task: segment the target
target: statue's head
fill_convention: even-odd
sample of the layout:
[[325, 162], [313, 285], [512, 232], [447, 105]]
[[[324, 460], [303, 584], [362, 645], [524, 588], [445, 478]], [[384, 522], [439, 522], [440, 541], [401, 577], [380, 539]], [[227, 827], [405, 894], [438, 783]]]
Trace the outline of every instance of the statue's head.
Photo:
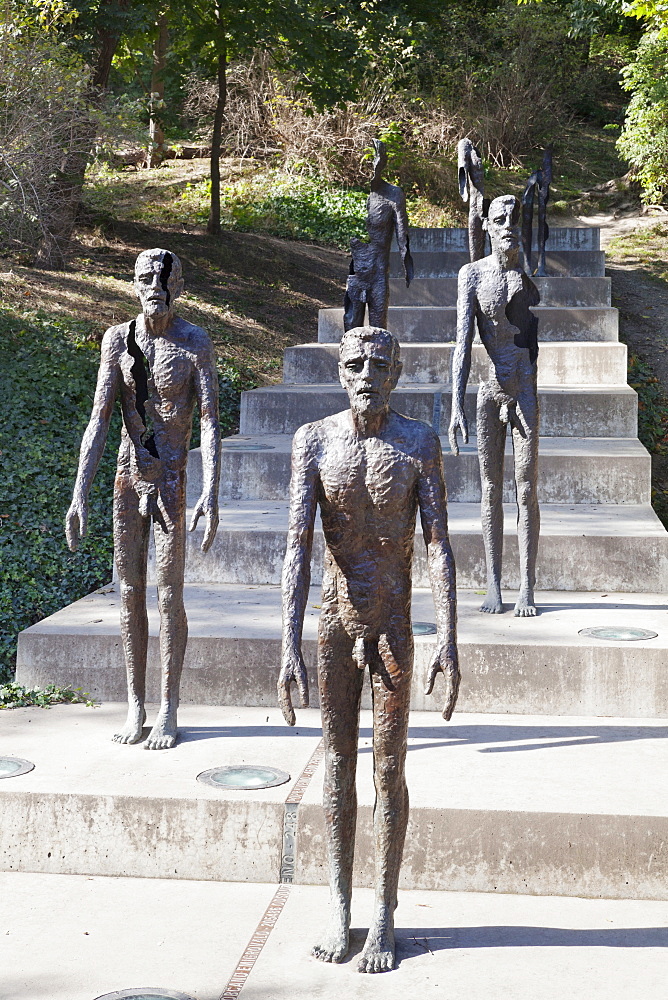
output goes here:
[[351, 409], [364, 415], [373, 415], [388, 407], [390, 394], [396, 386], [402, 370], [399, 342], [395, 336], [382, 328], [365, 326], [351, 329], [344, 333], [339, 350], [339, 375], [341, 383], [348, 393]]
[[483, 220], [483, 227], [489, 235], [492, 252], [507, 252], [519, 248], [520, 240], [519, 220], [520, 216], [520, 205], [518, 199], [513, 195], [505, 195], [495, 198], [490, 202], [486, 216]]
[[179, 259], [173, 252], [157, 248], [144, 251], [138, 255], [135, 266], [134, 287], [141, 304], [143, 313], [150, 316], [160, 316], [166, 314], [173, 306], [174, 301], [183, 291], [182, 265]]
[[374, 178], [380, 181], [387, 165], [387, 155], [384, 142], [377, 139], [373, 139], [372, 142], [374, 149], [374, 158], [373, 162]]

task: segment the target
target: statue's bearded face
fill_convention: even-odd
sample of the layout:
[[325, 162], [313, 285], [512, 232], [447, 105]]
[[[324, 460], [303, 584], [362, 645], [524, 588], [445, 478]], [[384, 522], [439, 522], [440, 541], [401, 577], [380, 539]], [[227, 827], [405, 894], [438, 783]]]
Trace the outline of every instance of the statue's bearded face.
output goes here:
[[496, 198], [490, 204], [487, 218], [484, 222], [484, 227], [489, 234], [492, 252], [507, 252], [518, 249], [520, 244], [519, 215], [519, 206], [517, 200], [514, 196]]
[[160, 317], [167, 313], [182, 290], [183, 282], [180, 276], [180, 263], [174, 268], [175, 257], [171, 253], [153, 254], [149, 252], [140, 255], [136, 264], [134, 286], [144, 314], [150, 317]]
[[348, 337], [344, 343], [339, 362], [339, 373], [341, 383], [348, 393], [351, 409], [363, 415], [371, 415], [382, 412], [388, 406], [390, 394], [396, 386], [401, 370], [401, 363], [393, 361], [391, 348], [388, 344]]

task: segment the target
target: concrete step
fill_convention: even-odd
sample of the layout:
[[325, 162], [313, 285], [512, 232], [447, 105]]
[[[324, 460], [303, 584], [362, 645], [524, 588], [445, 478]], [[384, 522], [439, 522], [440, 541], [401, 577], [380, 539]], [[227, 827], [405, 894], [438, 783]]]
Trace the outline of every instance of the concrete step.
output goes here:
[[[592, 385], [540, 387], [539, 392], [541, 411], [540, 433], [544, 436], [599, 437], [637, 437], [637, 394], [627, 384], [613, 386]], [[306, 385], [282, 384], [255, 389], [241, 394], [240, 431], [241, 435], [292, 434], [300, 426], [348, 408], [348, 397], [343, 388], [330, 383]], [[439, 431], [447, 431], [451, 405], [451, 393], [447, 386], [406, 384], [392, 393], [392, 405], [394, 409], [410, 417], [423, 420]], [[465, 404], [470, 433], [475, 434], [476, 385], [468, 384]]]
[[[611, 279], [607, 277], [533, 277], [533, 281], [539, 289], [542, 306], [590, 307], [611, 306]], [[403, 277], [390, 279], [390, 301], [392, 306], [456, 306], [457, 296], [457, 277], [431, 278], [415, 278], [408, 289]]]
[[[399, 887], [410, 890], [448, 890], [666, 900], [665, 857], [668, 828], [668, 724], [663, 720], [538, 716], [456, 714], [448, 725], [434, 713], [413, 713], [408, 737], [407, 778], [412, 803]], [[141, 746], [115, 745], [109, 738], [124, 718], [124, 705], [107, 704], [95, 711], [79, 706], [14, 710], [3, 726], [1, 750], [34, 761], [34, 771], [2, 782], [1, 866], [6, 871], [277, 883], [281, 859], [286, 798], [317, 747], [321, 731], [318, 711], [300, 710], [296, 731], [284, 725], [277, 710], [182, 706], [182, 742], [168, 753], [145, 752]], [[326, 882], [321, 763], [306, 786], [297, 810], [294, 883], [316, 885]], [[360, 721], [355, 884], [368, 887], [373, 879], [371, 713], [364, 711]], [[225, 791], [195, 781], [202, 770], [241, 762], [276, 766], [291, 775], [290, 783], [262, 791]]]
[[[618, 341], [618, 311], [610, 307], [548, 307], [538, 306], [532, 310], [539, 319], [538, 333], [539, 341]], [[403, 342], [431, 343], [452, 342], [456, 339], [457, 315], [455, 306], [390, 306], [388, 312], [388, 329]], [[318, 343], [338, 343], [343, 333], [343, 308], [338, 308], [319, 309], [318, 326]]]
[[[539, 461], [539, 501], [546, 503], [646, 504], [650, 502], [651, 457], [637, 439], [611, 438], [546, 438], [541, 439]], [[240, 436], [223, 440], [223, 455], [219, 496], [224, 500], [283, 500], [288, 496], [292, 435], [267, 435], [254, 437]], [[468, 445], [462, 445], [458, 458], [451, 454], [448, 441], [444, 436], [442, 443], [446, 482], [450, 502], [480, 502], [480, 480], [476, 438], [471, 438]], [[188, 502], [191, 507], [195, 505], [202, 489], [201, 460], [199, 448], [190, 452], [188, 472]], [[515, 498], [511, 440], [507, 438], [506, 449], [504, 499], [510, 503]]]
[[[627, 345], [617, 342], [549, 342], [541, 344], [538, 365], [538, 385], [617, 385], [626, 383], [627, 371]], [[319, 343], [299, 345], [287, 348], [284, 353], [283, 381], [289, 384], [339, 383], [337, 344]], [[453, 343], [402, 343], [401, 350], [403, 369], [400, 383], [451, 385]], [[485, 348], [479, 343], [475, 343], [472, 354], [471, 382], [477, 383], [490, 377], [491, 365]]]
[[[512, 611], [516, 593], [505, 591], [503, 616], [480, 614], [481, 591], [458, 589], [458, 643], [463, 673], [458, 707], [462, 711], [532, 714], [664, 717], [668, 716], [668, 604], [664, 593], [537, 592], [538, 618], [515, 618]], [[187, 584], [184, 592], [190, 630], [181, 686], [181, 703], [274, 707], [280, 658], [281, 602], [279, 586], [217, 584]], [[128, 696], [120, 637], [118, 584], [109, 585], [23, 631], [19, 638], [17, 681], [28, 686], [51, 683], [81, 687], [98, 699], [122, 701]], [[434, 636], [416, 636], [411, 702], [414, 709], [440, 711], [438, 698], [424, 696], [424, 682], [434, 647]], [[303, 649], [310, 679], [311, 705], [319, 705], [315, 669], [321, 588], [313, 586], [305, 614]], [[160, 696], [157, 599], [153, 585], [148, 590], [149, 622], [147, 697], [156, 702]], [[658, 638], [638, 641], [613, 641], [581, 636], [581, 628], [630, 625], [658, 632]], [[413, 593], [413, 621], [435, 622], [431, 590], [416, 588]], [[364, 688], [363, 705], [370, 707], [369, 687]]]
[[[462, 227], [456, 228], [431, 228], [409, 227], [410, 251], [427, 252], [455, 250], [468, 252], [468, 230]], [[600, 229], [596, 227], [558, 227], [550, 225], [548, 240], [546, 244], [546, 250], [581, 250], [596, 251], [600, 250]], [[537, 228], [534, 227], [532, 247], [535, 254], [537, 244]]]
[[[541, 535], [537, 568], [537, 587], [563, 591], [605, 588], [613, 591], [668, 590], [668, 535], [649, 505], [634, 506], [542, 504], [541, 509]], [[288, 514], [286, 501], [232, 501], [223, 504], [219, 529], [211, 550], [205, 556], [200, 551], [201, 531], [187, 533], [186, 580], [193, 583], [279, 584], [284, 556]], [[484, 587], [485, 565], [478, 503], [450, 503], [449, 508], [450, 535], [456, 562], [458, 584], [463, 587]], [[519, 587], [519, 561], [516, 530], [516, 504], [505, 505], [504, 587]], [[415, 548], [413, 577], [415, 586], [429, 586], [425, 550], [419, 532]], [[320, 582], [324, 542], [319, 522], [315, 531], [312, 582]], [[154, 579], [152, 555], [148, 575]]]
[[[603, 277], [605, 272], [605, 253], [599, 250], [554, 250], [546, 253], [546, 268], [548, 276]], [[456, 276], [462, 266], [469, 263], [468, 250], [447, 250], [445, 251], [412, 251], [415, 277], [419, 278], [434, 277], [449, 277]], [[391, 278], [401, 278], [404, 272], [401, 258], [398, 252], [394, 251], [390, 253], [390, 270], [389, 274]]]
[[601, 995], [617, 1000], [637, 995], [657, 1000], [663, 991], [668, 905], [664, 901], [591, 899], [510, 894], [401, 890], [395, 918], [398, 968], [390, 975], [360, 976], [355, 969], [373, 911], [373, 891], [358, 887], [353, 895], [351, 956], [340, 966], [313, 961], [309, 950], [325, 926], [329, 891], [323, 886], [283, 885], [288, 900], [258, 941], [255, 932], [275, 898], [276, 884], [160, 879], [112, 878], [15, 872], [0, 874], [0, 914], [10, 931], [10, 951], [3, 978], [11, 981], [11, 1000], [80, 1000], [87, 1000], [133, 984], [157, 983], [201, 1000], [219, 1000], [243, 955], [251, 969], [243, 995], [257, 998], [317, 997], [321, 1000], [392, 1000], [415, 993], [433, 997], [446, 981], [453, 996], [484, 1000], [497, 996], [499, 981], [513, 1000], [554, 1000], [555, 995], [584, 1000]]

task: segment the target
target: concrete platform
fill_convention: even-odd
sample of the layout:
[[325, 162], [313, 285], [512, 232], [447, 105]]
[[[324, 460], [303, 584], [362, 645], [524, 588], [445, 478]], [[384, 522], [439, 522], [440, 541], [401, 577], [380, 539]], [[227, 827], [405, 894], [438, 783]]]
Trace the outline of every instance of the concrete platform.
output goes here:
[[[650, 456], [636, 438], [570, 438], [544, 437], [540, 443], [538, 496], [542, 503], [646, 504], [650, 502]], [[219, 496], [225, 500], [283, 500], [288, 496], [292, 435], [240, 435], [223, 440], [223, 456]], [[452, 455], [447, 438], [441, 437], [448, 501], [479, 503], [481, 496], [479, 466], [476, 437], [471, 437], [468, 444], [461, 446], [459, 456]], [[202, 484], [200, 451], [196, 449], [190, 452], [188, 471], [188, 503], [194, 507], [200, 495]], [[504, 500], [511, 503], [515, 498], [512, 443], [508, 437], [506, 445]]]
[[[3, 725], [0, 750], [34, 761], [33, 772], [1, 782], [0, 864], [4, 870], [276, 883], [282, 853], [284, 804], [297, 777], [308, 762], [320, 738], [319, 713], [313, 709], [300, 711], [296, 730], [282, 724], [278, 710], [182, 706], [182, 740], [173, 751], [157, 752], [115, 744], [108, 738], [125, 716], [124, 705], [107, 704], [96, 710], [75, 706], [13, 710]], [[644, 899], [668, 899], [667, 867], [668, 799], [668, 721], [658, 720], [456, 715], [449, 725], [433, 713], [412, 713], [406, 772], [412, 807], [401, 878], [402, 888]], [[323, 767], [320, 763], [298, 806], [294, 883], [324, 884], [325, 868], [321, 798]], [[359, 750], [356, 885], [369, 886], [372, 881], [372, 799], [371, 713], [362, 712]], [[226, 791], [198, 783], [195, 775], [210, 767], [239, 763], [269, 763], [290, 773], [293, 783], [261, 791]]]
[[[538, 385], [576, 385], [585, 384], [614, 385], [625, 384], [627, 376], [627, 346], [618, 342], [543, 342], [540, 347], [538, 370]], [[284, 355], [283, 382], [295, 384], [326, 383], [338, 383], [338, 344], [313, 343], [287, 348]], [[451, 372], [454, 343], [425, 344], [405, 343], [401, 345], [402, 374], [399, 385], [438, 383], [451, 386]], [[488, 356], [482, 344], [475, 343], [472, 352], [471, 382], [477, 383], [490, 377], [491, 367]]]
[[[616, 437], [631, 438], [637, 436], [637, 394], [629, 385], [544, 386], [538, 389], [541, 410], [540, 431], [542, 436], [575, 437]], [[255, 389], [242, 393], [240, 415], [240, 431], [241, 435], [292, 434], [302, 425], [349, 408], [348, 398], [344, 389], [331, 383], [307, 385], [282, 384]], [[451, 394], [449, 386], [411, 384], [399, 388], [391, 395], [391, 406], [399, 412], [431, 424], [437, 432], [446, 433], [450, 418]], [[465, 408], [471, 434], [475, 434], [477, 385], [469, 383], [465, 399]]]
[[[536, 573], [537, 586], [544, 590], [587, 591], [602, 588], [617, 592], [631, 592], [646, 587], [653, 592], [668, 591], [668, 535], [649, 505], [637, 506], [543, 504], [541, 508], [541, 533]], [[185, 580], [192, 583], [279, 584], [285, 550], [288, 518], [286, 502], [231, 501], [223, 504], [217, 537], [206, 556], [201, 551], [202, 527], [187, 536]], [[454, 503], [449, 505], [449, 531], [461, 588], [485, 586], [485, 564], [478, 504]], [[520, 587], [516, 524], [517, 510], [513, 503], [504, 507], [504, 557], [503, 586], [515, 589]], [[412, 581], [416, 587], [429, 587], [427, 560], [418, 522]], [[320, 583], [325, 540], [318, 521], [314, 535], [312, 581]], [[153, 578], [152, 552], [149, 557], [149, 578]]]
[[[455, 250], [468, 252], [468, 230], [462, 227], [456, 228], [433, 228], [409, 227], [409, 234], [411, 252]], [[600, 250], [600, 229], [596, 227], [564, 227], [550, 226], [548, 239], [546, 245], [546, 250]], [[534, 253], [537, 245], [537, 228], [534, 227], [532, 241]]]
[[[607, 277], [561, 277], [532, 277], [533, 281], [539, 289], [542, 306], [611, 306], [611, 279]], [[401, 277], [390, 279], [390, 302], [392, 306], [455, 306], [457, 298], [457, 277], [435, 278], [414, 278], [410, 286], [406, 288], [405, 280]]]
[[[593, 593], [538, 593], [539, 617], [517, 620], [511, 612], [516, 594], [506, 590], [503, 616], [480, 615], [481, 592], [458, 590], [458, 637], [463, 676], [458, 707], [463, 711], [532, 714], [668, 717], [668, 600], [664, 594], [617, 594], [604, 590]], [[234, 584], [187, 584], [185, 598], [189, 622], [189, 636], [181, 688], [182, 702], [275, 707], [280, 653], [280, 593], [278, 587]], [[50, 683], [77, 686], [104, 700], [123, 700], [126, 696], [126, 680], [120, 641], [118, 588], [113, 583], [24, 631], [19, 638], [17, 679], [28, 686]], [[412, 707], [421, 710], [439, 710], [439, 698], [425, 697], [423, 687], [434, 645], [434, 636], [416, 637]], [[315, 665], [320, 589], [313, 586], [306, 611], [303, 648], [311, 680], [311, 704], [318, 705]], [[148, 588], [149, 618], [148, 691], [151, 699], [159, 698], [158, 620], [155, 589]], [[634, 642], [599, 640], [578, 634], [583, 627], [625, 625], [655, 630], [659, 638]], [[417, 588], [413, 594], [413, 618], [417, 621], [435, 621], [431, 591]], [[371, 704], [365, 691], [364, 705]]]
[[[546, 252], [546, 268], [548, 276], [600, 277], [605, 275], [605, 255], [603, 251], [589, 250], [555, 250]], [[415, 277], [449, 277], [456, 276], [463, 265], [469, 263], [469, 255], [467, 250], [449, 250], [445, 251], [412, 251]], [[403, 266], [398, 252], [390, 252], [390, 278], [403, 277]]]
[[[610, 307], [555, 307], [539, 306], [532, 309], [539, 321], [538, 332], [539, 341], [588, 341], [618, 341], [618, 311]], [[456, 338], [457, 319], [455, 306], [407, 306], [389, 305], [387, 328], [403, 342], [433, 343], [454, 342]], [[318, 343], [338, 343], [343, 333], [343, 308], [338, 308], [319, 309], [318, 324]]]
[[[323, 887], [293, 886], [243, 989], [242, 1000], [286, 1000], [298, 997], [326, 1000], [390, 1000], [415, 993], [430, 998], [465, 996], [469, 1000], [488, 1000], [502, 996], [519, 1000], [553, 1000], [557, 995], [579, 1000], [602, 996], [616, 1000], [636, 996], [662, 1000], [668, 931], [668, 905], [660, 901], [611, 900], [495, 894], [401, 891], [396, 915], [398, 968], [388, 975], [360, 976], [355, 965], [372, 915], [372, 891], [358, 888], [353, 897], [351, 954], [341, 966], [326, 965], [311, 958], [308, 951], [324, 924], [329, 892]], [[2, 938], [2, 986], [11, 1000], [87, 1000], [124, 987], [152, 984], [179, 990], [200, 1000], [218, 1000], [275, 892], [275, 885], [7, 873], [0, 875], [0, 919], [10, 932]]]

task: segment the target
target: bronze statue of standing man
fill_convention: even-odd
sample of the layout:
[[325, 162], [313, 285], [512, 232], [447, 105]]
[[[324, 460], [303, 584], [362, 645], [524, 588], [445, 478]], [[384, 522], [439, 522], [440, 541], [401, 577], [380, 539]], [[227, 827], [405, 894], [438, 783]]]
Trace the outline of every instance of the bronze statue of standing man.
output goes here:
[[457, 336], [452, 365], [452, 408], [449, 436], [452, 452], [458, 455], [457, 431], [461, 431], [465, 444], [468, 440], [468, 426], [464, 406], [476, 325], [493, 367], [493, 375], [479, 386], [477, 401], [477, 437], [482, 489], [481, 518], [487, 569], [487, 595], [479, 611], [496, 614], [502, 613], [501, 579], [503, 538], [503, 489], [505, 444], [508, 424], [512, 433], [518, 520], [517, 524], [520, 567], [520, 588], [514, 615], [526, 618], [537, 614], [534, 598], [535, 572], [540, 530], [540, 518], [537, 494], [539, 427], [540, 416], [537, 387], [538, 319], [529, 309], [541, 300], [537, 288], [520, 267], [519, 203], [514, 196], [503, 196], [492, 200], [483, 226], [490, 238], [492, 254], [462, 267], [458, 275]]
[[218, 523], [218, 488], [220, 468], [220, 437], [218, 415], [218, 380], [212, 344], [206, 332], [175, 315], [173, 305], [183, 289], [182, 266], [176, 255], [160, 248], [141, 252], [136, 261], [134, 286], [143, 311], [134, 321], [107, 329], [102, 342], [100, 369], [91, 417], [83, 438], [72, 502], [65, 521], [68, 545], [73, 551], [86, 533], [89, 491], [103, 452], [116, 397], [120, 397], [123, 420], [113, 504], [115, 558], [121, 593], [121, 633], [128, 680], [128, 716], [125, 726], [112, 738], [118, 743], [138, 743], [146, 717], [144, 706], [148, 631], [146, 584], [149, 532], [154, 525], [162, 674], [162, 697], [158, 716], [144, 746], [149, 749], [166, 749], [176, 745], [179, 686], [187, 639], [187, 621], [183, 598], [185, 552], [186, 467], [195, 403], [199, 406], [204, 487], [194, 510], [190, 530], [194, 529], [201, 515], [206, 519], [202, 550], [207, 551], [214, 539]]
[[401, 188], [386, 182], [382, 176], [387, 160], [384, 144], [379, 140], [373, 140], [375, 155], [373, 163], [374, 172], [367, 204], [367, 229], [369, 236], [368, 243], [353, 237], [350, 242], [352, 257], [344, 302], [344, 330], [364, 326], [366, 309], [368, 305], [368, 322], [370, 326], [386, 328], [389, 302], [389, 258], [393, 238], [395, 234], [403, 263], [407, 288], [413, 277], [413, 263], [409, 246], [408, 223], [405, 198]]
[[350, 409], [301, 427], [294, 436], [288, 541], [283, 573], [283, 647], [278, 689], [283, 715], [290, 726], [296, 722], [289, 688], [296, 682], [303, 706], [308, 704], [307, 676], [301, 650], [303, 620], [309, 590], [311, 552], [316, 509], [319, 505], [326, 545], [318, 650], [318, 674], [325, 752], [324, 806], [327, 835], [331, 901], [329, 928], [312, 950], [315, 958], [340, 963], [348, 951], [357, 801], [355, 784], [361, 691], [366, 666], [371, 674], [373, 705], [373, 760], [376, 795], [374, 822], [376, 872], [374, 916], [358, 969], [370, 973], [392, 970], [395, 959], [394, 914], [408, 814], [405, 763], [413, 654], [411, 619], [411, 576], [416, 514], [419, 508], [438, 625], [436, 646], [426, 682], [430, 694], [437, 674], [443, 671], [446, 683], [444, 716], [447, 721], [454, 710], [460, 679], [457, 655], [455, 569], [448, 536], [446, 501], [440, 440], [431, 427], [393, 411], [388, 402], [402, 369], [397, 338], [383, 329], [364, 327], [346, 331], [340, 345], [339, 375], [350, 401]]

